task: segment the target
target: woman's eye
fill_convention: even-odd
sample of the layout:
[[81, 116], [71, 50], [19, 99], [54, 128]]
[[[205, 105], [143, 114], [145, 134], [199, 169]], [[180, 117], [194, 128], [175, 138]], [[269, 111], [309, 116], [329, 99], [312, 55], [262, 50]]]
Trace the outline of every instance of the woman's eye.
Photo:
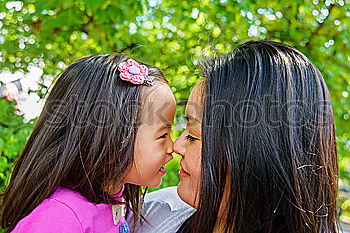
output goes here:
[[197, 140], [199, 140], [199, 139], [194, 137], [190, 135], [187, 135], [186, 138], [187, 140], [193, 142]]

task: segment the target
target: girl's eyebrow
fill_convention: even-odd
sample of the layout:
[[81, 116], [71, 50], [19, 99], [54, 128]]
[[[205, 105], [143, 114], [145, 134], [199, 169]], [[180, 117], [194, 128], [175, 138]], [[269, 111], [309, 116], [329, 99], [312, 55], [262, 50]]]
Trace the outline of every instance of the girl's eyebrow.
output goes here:
[[169, 124], [167, 123], [165, 124], [158, 129], [157, 131], [160, 131], [164, 129], [171, 129], [172, 125], [173, 124]]

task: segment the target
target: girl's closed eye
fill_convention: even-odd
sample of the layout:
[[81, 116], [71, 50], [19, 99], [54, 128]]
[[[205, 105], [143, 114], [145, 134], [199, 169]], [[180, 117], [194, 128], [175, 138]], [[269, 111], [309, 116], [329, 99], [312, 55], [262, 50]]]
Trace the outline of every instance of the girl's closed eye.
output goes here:
[[193, 142], [199, 140], [199, 139], [194, 137], [190, 135], [187, 135], [186, 137], [186, 141], [187, 140], [191, 142]]
[[166, 133], [164, 134], [157, 139], [164, 139], [165, 138], [170, 134]]

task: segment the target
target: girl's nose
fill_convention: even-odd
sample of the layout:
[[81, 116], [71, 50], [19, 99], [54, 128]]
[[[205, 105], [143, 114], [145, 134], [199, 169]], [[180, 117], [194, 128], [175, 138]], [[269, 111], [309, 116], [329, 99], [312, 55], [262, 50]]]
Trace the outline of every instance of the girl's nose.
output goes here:
[[184, 156], [186, 151], [185, 144], [185, 132], [183, 132], [175, 141], [173, 145], [173, 151], [176, 153], [182, 155], [180, 156]]
[[170, 141], [167, 147], [167, 154], [172, 154], [174, 152], [173, 147], [174, 142], [173, 142], [171, 138]]

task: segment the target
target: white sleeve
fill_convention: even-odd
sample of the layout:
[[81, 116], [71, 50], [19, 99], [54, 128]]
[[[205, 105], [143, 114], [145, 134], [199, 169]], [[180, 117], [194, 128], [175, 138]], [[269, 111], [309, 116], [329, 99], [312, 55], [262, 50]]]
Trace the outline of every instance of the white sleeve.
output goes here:
[[[172, 186], [174, 187], [170, 187], [146, 194], [144, 203], [143, 208], [143, 215], [148, 222], [142, 222], [141, 225], [137, 226], [134, 233], [149, 233], [153, 232], [172, 233], [176, 232], [185, 220], [192, 215], [195, 211], [195, 209], [191, 207], [180, 199], [177, 193], [177, 186]], [[133, 220], [132, 216], [128, 216], [127, 219], [129, 225], [133, 225]]]

